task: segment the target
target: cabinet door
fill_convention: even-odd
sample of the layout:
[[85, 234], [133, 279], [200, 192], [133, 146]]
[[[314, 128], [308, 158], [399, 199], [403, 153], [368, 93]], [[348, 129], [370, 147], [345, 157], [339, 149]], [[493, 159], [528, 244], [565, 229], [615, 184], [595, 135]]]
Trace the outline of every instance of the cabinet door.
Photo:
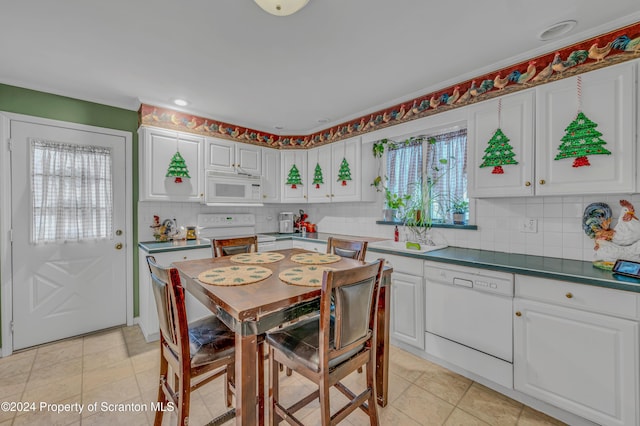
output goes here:
[[236, 162], [235, 166], [237, 172], [245, 173], [256, 176], [261, 175], [262, 169], [262, 162], [261, 158], [262, 154], [262, 149], [258, 146], [242, 143], [236, 143]]
[[638, 322], [517, 298], [514, 301], [515, 318], [514, 325], [514, 389], [603, 425], [638, 425]]
[[392, 272], [391, 299], [391, 337], [405, 343], [420, 349], [424, 349], [424, 341], [425, 335], [422, 303], [424, 298], [423, 285], [423, 279], [419, 276], [415, 276], [397, 272]]
[[[483, 102], [470, 108], [468, 126], [468, 151], [469, 197], [475, 197], [533, 196], [533, 174], [534, 170], [533, 157], [534, 129], [534, 90], [528, 90], [504, 97]], [[517, 164], [500, 166], [503, 173], [494, 173], [494, 166], [480, 167], [484, 160], [485, 152], [499, 127], [508, 141], [504, 141], [506, 151], [511, 147]]]
[[[332, 177], [332, 145], [326, 145], [324, 146], [307, 151], [308, 165], [307, 179], [308, 185], [307, 192], [308, 198], [308, 202], [319, 203], [326, 203], [331, 201], [331, 189], [333, 184]], [[317, 172], [321, 174], [323, 183], [313, 184]]]
[[581, 109], [588, 119], [597, 125], [594, 130], [602, 134], [601, 139], [607, 143], [603, 146], [612, 155], [587, 155], [589, 166], [573, 167], [575, 158], [554, 159], [560, 152], [558, 148], [569, 124], [577, 118], [578, 104], [577, 76], [536, 87], [536, 195], [563, 194], [567, 195], [596, 193], [635, 192], [636, 143], [634, 115], [635, 101], [635, 83], [634, 64], [627, 63], [582, 74], [582, 91]]
[[[140, 173], [140, 201], [201, 201], [202, 195], [202, 182], [203, 178], [201, 170], [203, 138], [191, 135], [151, 128], [141, 128], [141, 137], [142, 135], [140, 162], [142, 169]], [[181, 183], [175, 182], [175, 178], [165, 176], [173, 156], [179, 151], [185, 162], [190, 178], [183, 178]]]
[[[309, 183], [307, 180], [307, 154], [306, 150], [287, 150], [281, 152], [281, 181], [282, 187], [281, 198], [283, 202], [307, 202], [307, 187]], [[294, 165], [295, 165], [298, 172], [301, 183], [293, 185], [286, 183]]]
[[[332, 201], [360, 201], [362, 181], [361, 172], [361, 147], [360, 138], [342, 141], [337, 143], [331, 144], [332, 158], [332, 177], [331, 182], [333, 186], [331, 193]], [[340, 176], [341, 173], [351, 177], [351, 180], [343, 180]]]
[[215, 170], [225, 172], [235, 172], [235, 165], [236, 161], [235, 150], [235, 142], [214, 138], [206, 138], [205, 159], [205, 170]]
[[280, 165], [280, 152], [277, 150], [269, 148], [263, 148], [262, 153], [262, 181], [263, 201], [269, 203], [276, 203], [280, 202], [280, 190], [281, 186]]

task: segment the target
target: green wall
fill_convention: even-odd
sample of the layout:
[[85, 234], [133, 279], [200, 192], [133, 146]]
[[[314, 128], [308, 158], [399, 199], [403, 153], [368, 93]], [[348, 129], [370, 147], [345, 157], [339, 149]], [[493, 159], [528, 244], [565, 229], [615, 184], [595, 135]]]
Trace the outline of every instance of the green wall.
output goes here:
[[138, 140], [137, 135], [138, 119], [137, 112], [109, 106], [22, 88], [0, 84], [0, 111], [16, 113], [63, 121], [132, 132], [132, 142], [133, 188], [132, 195], [133, 219], [133, 240], [134, 244], [130, 254], [133, 258], [134, 270], [134, 317], [139, 315], [138, 267], [137, 244], [137, 233], [138, 167]]

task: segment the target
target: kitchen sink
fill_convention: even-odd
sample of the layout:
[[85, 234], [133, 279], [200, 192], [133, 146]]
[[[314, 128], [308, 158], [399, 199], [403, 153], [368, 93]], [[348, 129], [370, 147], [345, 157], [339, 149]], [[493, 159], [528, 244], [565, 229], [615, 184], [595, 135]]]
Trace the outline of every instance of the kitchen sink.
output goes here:
[[[369, 243], [367, 247], [372, 248], [390, 250], [408, 253], [424, 253], [448, 247], [446, 245], [431, 245], [421, 244], [419, 248], [415, 247], [407, 248], [407, 242], [398, 242], [391, 240], [383, 240]], [[413, 244], [418, 244], [416, 243], [410, 243]]]

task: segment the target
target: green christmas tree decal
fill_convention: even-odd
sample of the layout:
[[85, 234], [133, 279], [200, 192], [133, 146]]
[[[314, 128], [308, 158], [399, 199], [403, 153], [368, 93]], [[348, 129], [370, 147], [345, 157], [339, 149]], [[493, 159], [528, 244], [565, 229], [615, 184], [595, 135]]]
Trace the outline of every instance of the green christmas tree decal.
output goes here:
[[290, 184], [292, 189], [296, 189], [298, 185], [302, 185], [302, 182], [299, 171], [296, 166], [295, 163], [291, 168], [289, 172], [286, 184]]
[[340, 167], [338, 174], [338, 178], [337, 181], [342, 181], [342, 186], [346, 186], [347, 184], [346, 180], [352, 180], [351, 175], [350, 168], [346, 158], [343, 158]]
[[313, 184], [315, 184], [316, 188], [320, 188], [320, 184], [324, 184], [322, 170], [319, 164], [320, 163], [317, 163], [315, 168], [314, 175]]
[[553, 160], [558, 160], [566, 158], [575, 158], [572, 167], [591, 166], [586, 155], [594, 155], [598, 154], [605, 155], [609, 155], [612, 153], [603, 147], [606, 143], [601, 137], [602, 133], [596, 130], [597, 124], [586, 117], [584, 113], [579, 112], [576, 118], [565, 130], [566, 134], [561, 140], [562, 142], [558, 148], [559, 153]]
[[488, 143], [483, 159], [483, 163], [479, 166], [480, 168], [493, 166], [492, 174], [505, 174], [502, 165], [514, 165], [519, 163], [514, 159], [515, 155], [513, 151], [513, 147], [508, 143], [510, 139], [506, 137], [502, 130], [498, 128]]
[[183, 181], [182, 178], [190, 178], [187, 167], [185, 161], [178, 150], [171, 159], [169, 167], [167, 171], [166, 177], [175, 177], [175, 182], [180, 183]]

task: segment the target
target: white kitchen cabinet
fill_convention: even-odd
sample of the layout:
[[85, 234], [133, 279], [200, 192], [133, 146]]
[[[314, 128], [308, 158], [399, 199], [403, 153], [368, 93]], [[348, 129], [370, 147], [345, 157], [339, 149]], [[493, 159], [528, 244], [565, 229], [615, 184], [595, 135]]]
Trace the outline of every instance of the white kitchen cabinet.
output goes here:
[[[296, 150], [283, 150], [281, 153], [281, 201], [286, 203], [289, 202], [302, 203], [307, 203], [307, 187], [312, 183], [307, 180], [307, 150], [298, 149]], [[294, 185], [286, 183], [290, 172], [295, 164], [300, 176], [302, 183]]]
[[205, 138], [205, 169], [224, 172], [243, 173], [253, 175], [261, 175], [262, 171], [262, 148], [254, 145], [230, 141], [217, 138]]
[[612, 153], [609, 155], [587, 155], [590, 166], [572, 167], [574, 158], [553, 160], [559, 152], [558, 148], [569, 124], [576, 119], [578, 109], [577, 76], [538, 86], [536, 92], [536, 166], [535, 189], [536, 195], [559, 195], [596, 194], [636, 192], [636, 126], [634, 113], [636, 104], [635, 63], [626, 63], [582, 74], [582, 92], [581, 109], [588, 119], [597, 124], [596, 131], [602, 133], [601, 137], [606, 143], [603, 147]]
[[[331, 144], [331, 156], [332, 160], [331, 175], [331, 182], [332, 186], [331, 199], [336, 202], [361, 201], [361, 197], [363, 184], [363, 177], [361, 171], [361, 167], [363, 162], [361, 154], [361, 143], [360, 138], [353, 138]], [[343, 160], [346, 160], [352, 180], [343, 180], [339, 178], [339, 172]]]
[[517, 275], [514, 307], [514, 389], [602, 425], [637, 425], [639, 420], [639, 373], [638, 308], [638, 294], [560, 281]]
[[[374, 163], [373, 158], [364, 158], [362, 151], [361, 139], [357, 137], [337, 142], [307, 151], [308, 161], [307, 181], [309, 182], [307, 189], [308, 203], [368, 201], [375, 201], [375, 189], [370, 185], [373, 180], [374, 168], [370, 163]], [[339, 171], [344, 158], [350, 171], [351, 180], [345, 180], [343, 185], [343, 180], [339, 178]], [[316, 166], [319, 165], [322, 171], [324, 183], [317, 187], [313, 182]]]
[[280, 164], [281, 155], [278, 150], [270, 148], [262, 148], [262, 184], [263, 202], [268, 203], [276, 203], [280, 202], [281, 177]]
[[[528, 196], [533, 195], [534, 163], [534, 90], [531, 89], [476, 104], [469, 108], [468, 133], [468, 180], [469, 184], [468, 191], [470, 197], [487, 197]], [[504, 135], [510, 140], [506, 143], [512, 147], [512, 151], [515, 155], [514, 159], [518, 164], [502, 166], [503, 174], [494, 174], [492, 166], [480, 168], [488, 143], [492, 138], [499, 127]]]
[[[203, 174], [201, 169], [203, 138], [196, 135], [187, 134], [148, 127], [140, 127], [139, 132], [140, 195], [140, 201], [160, 201], [201, 202], [203, 195]], [[178, 150], [185, 162], [190, 178], [182, 178], [182, 182], [175, 182], [175, 178], [166, 176], [171, 160]]]
[[[308, 165], [307, 178], [308, 186], [307, 190], [308, 202], [313, 203], [327, 203], [332, 201], [332, 190], [334, 186], [332, 168], [332, 145], [325, 145], [307, 151]], [[321, 169], [323, 179], [323, 183], [317, 184], [313, 183], [317, 166]]]
[[292, 244], [292, 248], [298, 248], [321, 253], [326, 253], [326, 247], [327, 243], [323, 241], [308, 241], [293, 239]]
[[393, 343], [403, 343], [420, 350], [425, 350], [424, 303], [423, 260], [408, 257], [368, 251], [366, 255], [366, 261], [371, 262], [379, 258], [384, 258], [387, 265], [393, 268], [391, 279], [390, 336]]
[[[144, 250], [139, 248], [139, 314], [138, 323], [147, 342], [155, 341], [159, 339], [159, 325], [155, 300], [152, 288], [151, 278], [147, 264], [146, 257], [149, 254]], [[205, 248], [197, 248], [185, 250], [173, 251], [152, 254], [160, 266], [168, 267], [174, 262], [181, 261], [208, 258], [212, 256], [211, 247]], [[187, 312], [187, 317], [190, 322], [212, 314], [206, 307], [187, 291], [185, 301]]]

